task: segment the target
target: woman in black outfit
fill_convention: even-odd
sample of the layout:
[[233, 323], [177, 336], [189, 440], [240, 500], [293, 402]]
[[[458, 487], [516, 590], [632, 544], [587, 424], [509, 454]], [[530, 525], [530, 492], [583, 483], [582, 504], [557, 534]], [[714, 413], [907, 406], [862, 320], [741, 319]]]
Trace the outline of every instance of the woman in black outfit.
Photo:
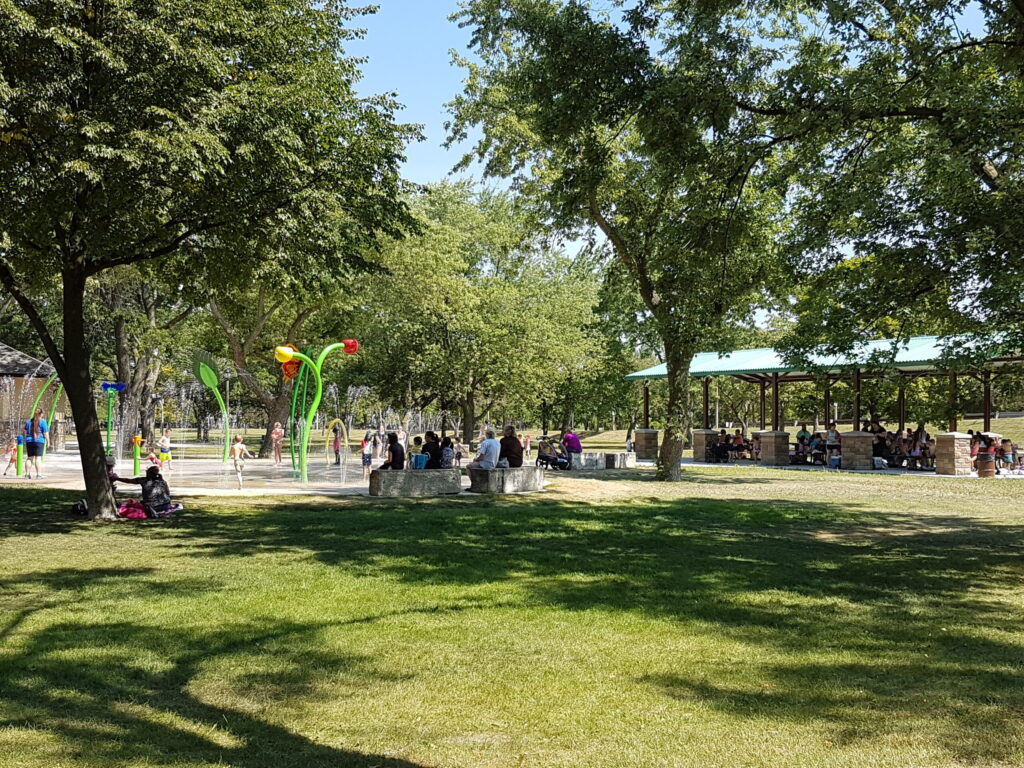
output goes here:
[[405, 449], [399, 441], [396, 433], [390, 432], [387, 436], [387, 460], [381, 465], [380, 469], [385, 470], [389, 469], [400, 470], [404, 469], [405, 461]]
[[425, 440], [421, 452], [428, 457], [425, 469], [442, 469], [442, 447], [436, 434], [432, 431], [425, 432]]

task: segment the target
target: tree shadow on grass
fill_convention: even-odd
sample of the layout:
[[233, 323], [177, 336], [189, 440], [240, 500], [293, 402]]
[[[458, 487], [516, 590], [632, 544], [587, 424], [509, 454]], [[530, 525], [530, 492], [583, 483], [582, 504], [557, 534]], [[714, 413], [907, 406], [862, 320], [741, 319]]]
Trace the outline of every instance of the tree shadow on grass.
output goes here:
[[79, 492], [65, 491], [36, 487], [3, 486], [0, 490], [0, 539], [21, 535], [36, 535], [48, 533], [65, 533], [73, 531], [76, 524], [82, 520], [71, 515], [69, 511], [72, 505], [83, 495]]
[[[200, 506], [170, 528], [133, 528], [130, 535], [152, 537], [188, 558], [229, 558], [288, 552], [357, 574], [385, 575], [408, 583], [474, 585], [514, 580], [525, 601], [569, 611], [629, 611], [691, 625], [695, 632], [719, 636], [751, 652], [738, 671], [709, 658], [704, 670], [667, 668], [636, 680], [680, 701], [694, 700], [740, 717], [775, 717], [826, 728], [838, 746], [865, 740], [931, 738], [960, 762], [1011, 762], [1020, 756], [1024, 739], [1018, 714], [1024, 710], [1022, 620], [1007, 593], [1021, 584], [1024, 528], [953, 515], [878, 513], [847, 503], [793, 502], [766, 494], [765, 499], [641, 498], [617, 504], [579, 504], [548, 495], [507, 498], [465, 498], [413, 503], [338, 501], [313, 504], [276, 501], [238, 513], [203, 513]], [[195, 639], [174, 634], [174, 671], [107, 692], [116, 699], [133, 691], [148, 701], [167, 701], [167, 710], [207, 725], [217, 717], [234, 718], [234, 731], [280, 755], [276, 743], [340, 765], [351, 764], [317, 751], [322, 748], [244, 713], [210, 708], [185, 690], [204, 653], [230, 653], [231, 640], [215, 636]], [[303, 684], [302, 666], [286, 664], [254, 682], [281, 696]], [[343, 664], [372, 681], [376, 673], [370, 659], [323, 658], [318, 664]], [[303, 645], [306, 628], [273, 626], [251, 631], [283, 632], [285, 646]], [[113, 627], [106, 631], [150, 641], [147, 628]], [[257, 752], [234, 752], [238, 764], [261, 765]], [[140, 737], [148, 721], [139, 717], [123, 727]], [[197, 755], [213, 754], [208, 738], [192, 744]], [[49, 658], [45, 636], [35, 658]], [[90, 688], [107, 685], [98, 669]]]
[[[720, 464], [702, 465], [701, 469], [718, 468], [721, 472], [710, 471], [694, 472], [684, 470], [679, 481], [674, 482], [672, 486], [703, 485], [751, 485], [774, 484], [792, 478], [781, 478], [767, 472], [763, 473], [726, 474], [725, 470], [731, 465]], [[657, 477], [653, 467], [641, 467], [641, 468], [597, 470], [574, 470], [556, 475], [558, 478], [585, 479], [589, 481], [623, 483], [651, 484], [664, 485]], [[748, 469], [760, 469], [752, 465], [747, 465], [739, 468]]]
[[[751, 673], [767, 687], [751, 689], [749, 680], [704, 680], [685, 670], [670, 670], [642, 681], [676, 697], [698, 696], [703, 702], [737, 714], [762, 712], [830, 728], [838, 745], [894, 732], [909, 737], [922, 726], [959, 760], [1010, 760], [1019, 755], [1024, 734], [1018, 720], [1024, 705], [1021, 638], [1024, 626], [1005, 593], [1021, 583], [1024, 527], [955, 516], [888, 514], [864, 510], [852, 504], [793, 502], [782, 499], [637, 499], [621, 504], [578, 504], [542, 496], [495, 499], [456, 499], [433, 503], [394, 504], [339, 502], [311, 507], [273, 503], [253, 513], [200, 516], [179, 529], [147, 534], [180, 537], [190, 556], [235, 557], [276, 550], [305, 553], [323, 563], [357, 573], [384, 574], [411, 583], [475, 585], [514, 579], [528, 602], [571, 610], [631, 611], [702, 626], [742, 646], [763, 647], [773, 661], [753, 663]], [[851, 653], [857, 661], [821, 661]]]
[[[340, 626], [376, 622], [393, 614], [333, 622], [303, 623], [267, 620], [226, 626], [213, 630], [119, 622], [90, 623], [66, 621], [33, 631], [22, 628], [27, 614], [77, 599], [63, 589], [70, 581], [77, 587], [101, 585], [107, 590], [131, 589], [136, 595], [180, 593], [195, 597], [198, 587], [190, 580], [148, 581], [145, 569], [100, 569], [93, 571], [38, 572], [4, 579], [0, 590], [41, 594], [42, 605], [17, 612], [0, 637], [0, 728], [10, 735], [24, 728], [53, 735], [62, 758], [94, 764], [118, 765], [137, 761], [162, 765], [235, 765], [259, 768], [350, 766], [354, 768], [417, 768], [415, 763], [389, 756], [367, 754], [328, 745], [260, 717], [252, 707], [223, 705], [223, 699], [253, 702], [292, 698], [312, 702], [345, 689], [357, 690], [407, 679], [376, 668], [370, 658], [336, 650], [321, 642], [321, 633]], [[199, 697], [193, 686], [207, 665], [220, 663], [216, 704]], [[446, 607], [434, 606], [417, 610], [435, 612]]]

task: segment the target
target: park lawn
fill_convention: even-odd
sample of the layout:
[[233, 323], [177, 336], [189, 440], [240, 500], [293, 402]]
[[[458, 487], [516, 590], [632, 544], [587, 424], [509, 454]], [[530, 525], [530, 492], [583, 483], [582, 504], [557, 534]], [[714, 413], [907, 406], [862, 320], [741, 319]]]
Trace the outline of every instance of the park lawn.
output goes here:
[[355, 498], [195, 499], [174, 522], [92, 524], [63, 516], [69, 494], [24, 488], [0, 488], [0, 767], [313, 766], [1007, 766], [1024, 764], [1024, 595], [1024, 483], [710, 467], [686, 470], [686, 482], [670, 486], [651, 483], [649, 471], [557, 478], [547, 494], [402, 503]]

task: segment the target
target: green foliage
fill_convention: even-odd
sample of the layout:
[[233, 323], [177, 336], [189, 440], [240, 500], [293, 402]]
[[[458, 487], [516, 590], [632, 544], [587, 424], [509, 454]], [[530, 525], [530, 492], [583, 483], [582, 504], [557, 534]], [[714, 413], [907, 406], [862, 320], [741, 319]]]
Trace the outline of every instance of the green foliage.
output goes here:
[[680, 17], [660, 16], [653, 8], [626, 13], [618, 24], [609, 19], [593, 3], [552, 0], [477, 1], [464, 3], [460, 21], [473, 29], [474, 59], [456, 59], [468, 70], [465, 92], [452, 103], [451, 141], [466, 139], [470, 125], [484, 130], [472, 156], [483, 160], [488, 175], [513, 177], [516, 188], [537, 200], [552, 225], [562, 229], [596, 228], [605, 237], [635, 285], [658, 331], [669, 369], [669, 427], [661, 457], [667, 474], [678, 476], [690, 359], [704, 348], [727, 348], [726, 319], [745, 314], [777, 273], [773, 240], [784, 201], [769, 159], [774, 145], [759, 116], [740, 111], [725, 95], [751, 87], [765, 62], [752, 55], [748, 32], [741, 21], [724, 18], [715, 7], [680, 8]]
[[[398, 165], [411, 130], [394, 123], [391, 98], [359, 99], [354, 90], [359, 61], [344, 56], [343, 45], [354, 33], [345, 26], [358, 12], [338, 2], [281, 1], [269, 4], [238, 0], [144, 4], [121, 0], [82, 4], [54, 0], [35, 4], [4, 4], [0, 16], [0, 223], [0, 283], [29, 318], [65, 384], [77, 425], [91, 511], [110, 516], [113, 507], [92, 400], [91, 355], [84, 326], [86, 286], [106, 269], [162, 259], [195, 293], [260, 278], [260, 265], [272, 261], [290, 275], [335, 274], [361, 262], [380, 236], [398, 237], [410, 222], [399, 197]], [[59, 282], [61, 313], [57, 323], [42, 309]]]
[[353, 327], [372, 353], [360, 358], [359, 371], [394, 407], [407, 408], [436, 403], [444, 410], [461, 407], [468, 422], [480, 408], [498, 402], [524, 404], [552, 394], [562, 380], [584, 362], [592, 346], [585, 331], [595, 297], [594, 280], [569, 259], [544, 249], [532, 231], [531, 222], [512, 208], [508, 196], [492, 193], [476, 194], [468, 184], [441, 184], [429, 187], [410, 203], [420, 222], [421, 234], [388, 245], [380, 257], [388, 273], [368, 275], [355, 285], [361, 307], [353, 313]]
[[[988, 336], [992, 345], [1021, 346], [1024, 303], [1022, 164], [1018, 148], [1024, 137], [1021, 52], [1024, 48], [1024, 7], [1019, 3], [994, 4], [943, 0], [900, 2], [832, 0], [801, 5], [799, 22], [776, 26], [770, 46], [786, 51], [783, 62], [766, 77], [757, 99], [737, 98], [744, 108], [771, 118], [773, 131], [793, 138], [787, 171], [795, 181], [791, 221], [785, 243], [798, 285], [798, 334], [788, 344], [796, 356], [821, 343], [842, 351], [860, 339], [963, 332]], [[774, 3], [737, 3], [782, 22]]]

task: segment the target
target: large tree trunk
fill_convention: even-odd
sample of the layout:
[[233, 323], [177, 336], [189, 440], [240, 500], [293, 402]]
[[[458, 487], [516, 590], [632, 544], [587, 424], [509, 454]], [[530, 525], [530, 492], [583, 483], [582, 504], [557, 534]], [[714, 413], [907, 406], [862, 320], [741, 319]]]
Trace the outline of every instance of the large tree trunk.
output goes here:
[[463, 441], [468, 445], [474, 440], [475, 436], [476, 415], [475, 410], [475, 397], [473, 393], [467, 393], [462, 398], [460, 403], [462, 410], [463, 418], [462, 431]]
[[682, 476], [680, 463], [682, 458], [686, 435], [686, 416], [689, 412], [689, 371], [694, 351], [666, 334], [663, 338], [666, 356], [668, 395], [668, 413], [657, 465], [657, 475], [660, 480], [679, 481]]
[[290, 393], [284, 393], [276, 398], [266, 410], [268, 421], [259, 452], [259, 458], [268, 458], [272, 456], [273, 446], [271, 433], [275, 422], [280, 422], [283, 426], [287, 425], [290, 412]]
[[62, 379], [75, 422], [90, 519], [115, 519], [116, 507], [107, 470], [102, 431], [97, 417], [95, 397], [90, 373], [91, 353], [86, 344], [84, 329], [84, 302], [85, 276], [75, 273], [65, 273], [63, 283], [64, 369]]
[[562, 415], [560, 428], [562, 435], [573, 428], [575, 419], [572, 404], [567, 397]]

